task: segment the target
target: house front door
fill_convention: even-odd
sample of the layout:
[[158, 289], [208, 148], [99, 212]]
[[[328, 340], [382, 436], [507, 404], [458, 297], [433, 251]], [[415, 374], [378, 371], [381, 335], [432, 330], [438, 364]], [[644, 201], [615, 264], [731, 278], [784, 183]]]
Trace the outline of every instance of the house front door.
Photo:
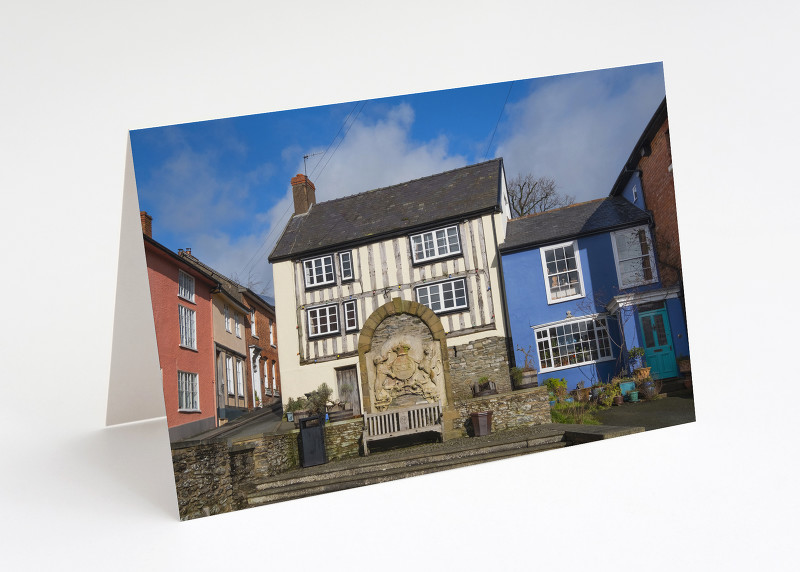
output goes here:
[[663, 379], [677, 376], [678, 371], [666, 308], [653, 311], [641, 312], [638, 317], [644, 344], [646, 364], [651, 367], [650, 375], [654, 379]]
[[336, 369], [337, 381], [337, 389], [340, 400], [350, 403], [355, 415], [361, 414], [360, 407], [360, 402], [358, 386], [358, 379], [356, 366], [351, 367]]

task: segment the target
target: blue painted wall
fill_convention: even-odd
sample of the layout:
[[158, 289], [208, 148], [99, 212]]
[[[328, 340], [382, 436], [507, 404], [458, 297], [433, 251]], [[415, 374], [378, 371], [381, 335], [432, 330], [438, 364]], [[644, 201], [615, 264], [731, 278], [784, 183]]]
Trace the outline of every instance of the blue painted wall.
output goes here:
[[[568, 310], [575, 317], [606, 312], [605, 306], [619, 291], [610, 232], [578, 239], [577, 243], [581, 266], [585, 294], [583, 298], [552, 304], [547, 303], [546, 287], [539, 248], [503, 255], [503, 269], [516, 363], [521, 367], [524, 363], [524, 354], [516, 348], [531, 348], [537, 370], [541, 370], [536, 349], [535, 335], [532, 327], [566, 319]], [[578, 382], [584, 381], [587, 387], [597, 381], [606, 381], [622, 369], [626, 362], [627, 348], [640, 345], [636, 323], [637, 317], [633, 308], [627, 308], [621, 325], [609, 315], [608, 322], [612, 340], [612, 350], [615, 360], [539, 373], [540, 382], [550, 377], [567, 379], [568, 389], [574, 389]], [[679, 301], [676, 310], [668, 303], [670, 321], [673, 329], [673, 338], [682, 333], [680, 340], [686, 341], [685, 326]], [[637, 292], [660, 288], [660, 282], [651, 285], [635, 288]], [[688, 352], [688, 342], [684, 349], [676, 346], [676, 355]], [[620, 345], [623, 341], [620, 325], [624, 328], [624, 352], [620, 352]]]
[[[623, 191], [621, 196], [642, 210], [646, 210], [646, 207], [642, 190], [642, 184], [638, 171], [632, 174]], [[635, 201], [634, 199], [633, 192], [634, 186], [637, 190], [637, 196]]]

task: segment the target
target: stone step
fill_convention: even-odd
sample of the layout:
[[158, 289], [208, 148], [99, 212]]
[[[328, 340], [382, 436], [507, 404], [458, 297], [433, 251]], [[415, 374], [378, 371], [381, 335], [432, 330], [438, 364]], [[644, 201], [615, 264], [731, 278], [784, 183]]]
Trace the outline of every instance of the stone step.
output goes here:
[[296, 484], [317, 482], [367, 474], [378, 471], [386, 471], [402, 468], [406, 469], [456, 458], [462, 459], [474, 456], [529, 448], [563, 441], [563, 432], [555, 432], [550, 434], [509, 442], [498, 443], [470, 449], [464, 449], [436, 454], [411, 455], [395, 460], [382, 460], [380, 454], [370, 457], [363, 458], [357, 466], [337, 468], [335, 466], [327, 468], [323, 466], [297, 470], [261, 481], [254, 486], [256, 491], [267, 491]]
[[455, 455], [436, 455], [441, 459], [426, 463], [422, 462], [410, 465], [396, 462], [373, 465], [369, 471], [344, 474], [329, 478], [324, 478], [324, 474], [318, 476], [323, 477], [312, 480], [297, 480], [290, 484], [285, 480], [281, 486], [269, 487], [252, 492], [247, 499], [248, 506], [258, 506], [300, 498], [308, 496], [332, 492], [442, 471], [520, 455], [545, 451], [564, 447], [568, 444], [559, 438], [558, 440], [548, 439], [536, 439], [537, 443], [530, 446], [504, 447], [491, 447], [492, 451], [475, 454]]

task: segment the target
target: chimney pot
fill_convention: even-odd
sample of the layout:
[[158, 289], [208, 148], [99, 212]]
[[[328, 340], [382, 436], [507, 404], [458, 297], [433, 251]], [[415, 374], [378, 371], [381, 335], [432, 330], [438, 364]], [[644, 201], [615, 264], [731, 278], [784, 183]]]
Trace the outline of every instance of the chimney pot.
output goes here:
[[304, 174], [298, 174], [291, 179], [295, 210], [295, 214], [302, 214], [307, 213], [312, 204], [316, 204], [315, 189], [314, 185]]
[[152, 216], [148, 215], [146, 211], [140, 211], [140, 217], [142, 229], [143, 233], [150, 238], [152, 238]]

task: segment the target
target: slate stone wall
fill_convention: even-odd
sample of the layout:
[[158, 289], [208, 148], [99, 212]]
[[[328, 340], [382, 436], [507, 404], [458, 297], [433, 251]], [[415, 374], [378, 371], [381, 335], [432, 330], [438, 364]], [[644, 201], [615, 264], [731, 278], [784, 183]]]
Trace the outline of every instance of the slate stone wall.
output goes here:
[[325, 440], [327, 455], [329, 461], [357, 457], [360, 455], [360, 443], [364, 426], [363, 419], [359, 417], [354, 419], [341, 421], [325, 425]]
[[493, 411], [491, 432], [501, 431], [523, 426], [543, 424], [552, 422], [547, 387], [542, 386], [533, 388], [518, 390], [511, 393], [493, 395], [474, 398], [460, 402], [457, 406], [460, 416], [465, 428], [471, 413]]
[[226, 442], [186, 447], [172, 449], [174, 473], [180, 518], [185, 520], [222, 513], [234, 510], [235, 506], [230, 458]]
[[481, 377], [487, 377], [496, 384], [498, 393], [506, 393], [512, 390], [509, 368], [509, 361], [505, 337], [493, 337], [480, 339], [466, 344], [454, 346], [448, 348], [450, 370], [450, 376], [455, 403], [468, 399], [472, 399], [472, 385]]

